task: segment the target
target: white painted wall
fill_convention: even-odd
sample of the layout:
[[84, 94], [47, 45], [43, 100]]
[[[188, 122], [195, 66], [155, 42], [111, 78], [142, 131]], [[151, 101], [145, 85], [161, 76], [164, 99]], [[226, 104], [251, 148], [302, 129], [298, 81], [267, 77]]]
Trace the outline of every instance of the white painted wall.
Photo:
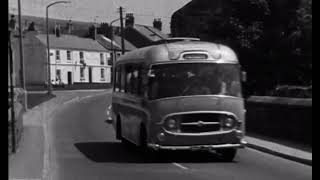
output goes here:
[[[61, 80], [64, 84], [68, 84], [68, 72], [72, 72], [72, 83], [89, 83], [89, 68], [92, 67], [92, 83], [111, 83], [111, 66], [107, 65], [107, 61], [110, 57], [110, 53], [106, 52], [98, 52], [83, 51], [84, 55], [84, 61], [86, 64], [86, 66], [83, 66], [80, 62], [80, 51], [76, 50], [71, 50], [71, 61], [67, 59], [67, 50], [63, 49], [59, 49], [60, 53], [60, 59], [58, 62], [56, 59], [56, 49], [51, 49], [50, 51], [52, 55], [50, 56], [51, 70], [51, 80], [53, 84], [56, 84], [56, 69], [61, 69]], [[84, 80], [80, 78], [80, 67], [84, 67]], [[105, 69], [105, 77], [103, 80], [101, 77], [101, 68]], [[100, 65], [100, 53], [102, 53], [103, 57], [104, 65]]]

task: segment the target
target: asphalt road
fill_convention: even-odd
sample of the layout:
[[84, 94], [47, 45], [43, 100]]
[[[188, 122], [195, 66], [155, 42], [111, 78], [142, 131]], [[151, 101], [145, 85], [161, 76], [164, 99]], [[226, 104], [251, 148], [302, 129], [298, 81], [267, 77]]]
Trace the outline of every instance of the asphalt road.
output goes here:
[[100, 94], [85, 98], [75, 98], [65, 103], [55, 110], [48, 122], [48, 153], [48, 159], [46, 167], [49, 171], [48, 176], [53, 180], [124, 180], [122, 179], [132, 180], [136, 179], [143, 180], [167, 180], [171, 179], [190, 180], [271, 180], [305, 180], [312, 179], [312, 167], [301, 164], [263, 153], [248, 148], [240, 150], [234, 162], [228, 163], [220, 161], [214, 154], [191, 152], [164, 152], [153, 157], [148, 156], [141, 154], [132, 147], [126, 147], [115, 140], [115, 134], [113, 128], [109, 125], [104, 123], [104, 112], [111, 99], [110, 94], [106, 93]]

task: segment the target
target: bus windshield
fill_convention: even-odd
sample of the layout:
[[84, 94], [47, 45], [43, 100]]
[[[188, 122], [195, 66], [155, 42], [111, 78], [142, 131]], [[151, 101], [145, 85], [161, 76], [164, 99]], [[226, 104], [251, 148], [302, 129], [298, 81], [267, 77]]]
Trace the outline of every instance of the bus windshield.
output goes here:
[[156, 65], [152, 66], [150, 73], [149, 88], [148, 96], [150, 100], [173, 97], [185, 96], [200, 95], [225, 95], [230, 96], [241, 97], [240, 69], [239, 64], [227, 64], [205, 63], [181, 63], [177, 64], [168, 64]]

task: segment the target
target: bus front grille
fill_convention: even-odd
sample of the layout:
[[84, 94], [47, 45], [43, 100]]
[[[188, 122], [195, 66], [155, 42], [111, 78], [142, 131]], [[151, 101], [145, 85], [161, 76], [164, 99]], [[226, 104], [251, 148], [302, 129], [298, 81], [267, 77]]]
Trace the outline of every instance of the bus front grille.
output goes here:
[[180, 129], [181, 133], [199, 133], [210, 132], [219, 131], [221, 130], [220, 117], [224, 115], [221, 114], [211, 113], [201, 113], [197, 114], [186, 114], [178, 115], [180, 120]]

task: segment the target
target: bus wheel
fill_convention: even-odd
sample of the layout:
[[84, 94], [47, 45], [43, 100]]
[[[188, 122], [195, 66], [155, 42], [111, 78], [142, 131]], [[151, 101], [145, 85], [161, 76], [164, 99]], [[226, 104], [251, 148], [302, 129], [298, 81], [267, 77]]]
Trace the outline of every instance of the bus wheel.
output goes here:
[[122, 137], [121, 130], [122, 132], [121, 125], [121, 121], [120, 116], [117, 116], [116, 123], [116, 139], [118, 140], [122, 140], [123, 139]]
[[130, 142], [124, 138], [123, 139], [122, 135], [121, 120], [119, 116], [117, 119], [117, 124], [116, 128], [117, 126], [116, 135], [116, 139], [121, 141], [122, 144], [126, 146], [124, 147], [131, 147], [132, 143], [131, 145], [131, 142]]
[[147, 150], [147, 134], [146, 129], [144, 125], [141, 125], [140, 130], [140, 144], [139, 148], [142, 152], [146, 152]]
[[216, 151], [221, 157], [224, 161], [228, 162], [232, 162], [236, 155], [237, 151], [238, 150], [233, 148], [230, 148], [226, 149], [220, 149], [216, 150]]

